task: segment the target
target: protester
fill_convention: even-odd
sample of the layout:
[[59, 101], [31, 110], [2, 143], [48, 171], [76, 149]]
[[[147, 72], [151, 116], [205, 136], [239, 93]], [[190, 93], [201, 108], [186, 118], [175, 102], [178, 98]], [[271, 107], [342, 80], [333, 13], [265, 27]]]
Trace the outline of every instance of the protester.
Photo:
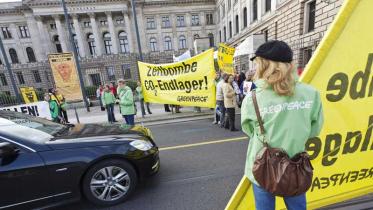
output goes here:
[[171, 112], [170, 107], [168, 104], [164, 104], [165, 113], [166, 112]]
[[105, 106], [104, 108], [101, 98], [101, 97], [103, 90], [103, 86], [101, 85], [100, 84], [96, 91], [96, 98], [99, 102], [100, 103], [101, 111], [104, 111], [105, 110]]
[[104, 90], [102, 94], [101, 99], [103, 105], [106, 109], [107, 110], [108, 122], [110, 123], [114, 123], [115, 117], [114, 118], [114, 113], [115, 97], [111, 91], [110, 85], [105, 85]]
[[[254, 107], [252, 95], [256, 95], [261, 117], [264, 122], [265, 141], [273, 148], [280, 148], [286, 152], [291, 159], [294, 155], [304, 151], [307, 139], [318, 136], [323, 124], [323, 120], [322, 107], [318, 91], [308, 85], [295, 81], [293, 73], [294, 73], [293, 54], [291, 49], [285, 42], [277, 41], [270, 41], [260, 46], [256, 51], [254, 59], [256, 65], [255, 82], [257, 87], [255, 92], [248, 94], [243, 103], [241, 110], [241, 117], [242, 129], [250, 137], [246, 162], [245, 174], [253, 184], [253, 188], [255, 199], [256, 210], [275, 210], [275, 196], [259, 185], [253, 174], [253, 166], [257, 156], [258, 152], [262, 150], [265, 145], [260, 141], [264, 139], [258, 126], [259, 124]], [[288, 210], [306, 210], [306, 198], [305, 193], [297, 196], [283, 197]], [[309, 104], [309, 106], [300, 106], [296, 109], [289, 107], [292, 103]]]
[[235, 127], [235, 115], [236, 99], [235, 95], [236, 95], [233, 87], [232, 84], [234, 80], [234, 76], [232, 75], [227, 75], [224, 79], [224, 84], [223, 82], [222, 88], [224, 100], [224, 106], [226, 110], [227, 116], [225, 119], [224, 127], [227, 129], [230, 129], [230, 131], [238, 131]]
[[[220, 112], [218, 103], [216, 101], [216, 105], [214, 113], [214, 119], [213, 124], [217, 124], [220, 123]], [[221, 80], [221, 76], [220, 72], [216, 72], [215, 80], [214, 83], [216, 88], [217, 86], [217, 85], [220, 81]], [[217, 96], [217, 91], [216, 94]]]
[[232, 88], [233, 86], [235, 93], [236, 103], [240, 108], [241, 106], [241, 96], [240, 98], [241, 92], [238, 84], [238, 80], [239, 78], [237, 74], [234, 78], [234, 79], [231, 84], [232, 84]]
[[56, 101], [57, 100], [52, 100], [50, 94], [46, 93], [44, 96], [44, 100], [49, 103], [49, 107], [51, 115], [52, 121], [56, 123], [60, 123], [60, 112], [58, 104]]
[[245, 81], [241, 84], [240, 88], [243, 94], [243, 98], [244, 97], [252, 90], [255, 89], [255, 85], [252, 81], [252, 76], [251, 71], [247, 71], [246, 73], [246, 77]]
[[60, 107], [61, 117], [62, 117], [64, 122], [67, 123], [71, 123], [68, 121], [67, 108], [67, 103], [64, 97], [58, 90], [59, 89], [55, 89], [55, 96], [57, 97], [57, 101], [58, 101]]
[[[142, 118], [143, 117], [146, 115], [145, 111], [144, 102], [144, 98], [142, 90], [141, 83], [142, 82], [138, 81], [137, 84], [136, 90], [137, 96], [139, 100], [142, 114]], [[152, 113], [149, 106], [149, 102], [146, 102], [146, 106], [147, 108], [148, 114], [152, 114]]]
[[118, 93], [119, 97], [120, 111], [124, 119], [126, 124], [130, 125], [134, 125], [135, 106], [134, 104], [133, 93], [130, 87], [126, 86], [125, 81], [123, 80], [119, 80], [118, 83]]
[[225, 112], [226, 112], [224, 104], [224, 96], [223, 92], [222, 87], [224, 83], [225, 79], [228, 79], [228, 75], [224, 73], [222, 76], [222, 78], [218, 83], [216, 89], [216, 103], [217, 103], [220, 114], [220, 126], [223, 127], [224, 127], [225, 117]]
[[117, 88], [116, 88], [114, 83], [112, 81], [109, 85], [110, 90], [114, 96], [115, 97], [117, 97]]

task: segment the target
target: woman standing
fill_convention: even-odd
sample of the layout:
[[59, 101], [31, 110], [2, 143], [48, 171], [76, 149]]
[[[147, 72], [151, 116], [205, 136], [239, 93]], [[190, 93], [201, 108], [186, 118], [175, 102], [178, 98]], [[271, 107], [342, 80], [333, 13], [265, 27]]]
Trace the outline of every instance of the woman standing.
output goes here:
[[110, 123], [114, 123], [115, 120], [114, 115], [114, 111], [115, 97], [111, 91], [109, 85], [105, 85], [104, 90], [102, 94], [101, 99], [103, 106], [106, 108], [108, 117], [108, 122]]
[[133, 93], [130, 87], [126, 86], [125, 81], [123, 80], [119, 80], [118, 83], [118, 90], [119, 97], [120, 111], [122, 115], [125, 120], [126, 124], [130, 125], [134, 125], [135, 106], [134, 104]]
[[[253, 59], [256, 65], [255, 82], [257, 87], [255, 92], [249, 93], [243, 102], [241, 112], [241, 121], [243, 131], [248, 135], [250, 139], [246, 161], [245, 174], [253, 184], [256, 210], [275, 210], [275, 196], [259, 185], [253, 174], [253, 166], [258, 152], [262, 150], [264, 146], [261, 141], [262, 133], [258, 127], [259, 123], [254, 109], [253, 94], [255, 94], [261, 117], [263, 122], [266, 140], [270, 147], [275, 148], [280, 148], [286, 152], [290, 158], [305, 150], [305, 144], [307, 139], [318, 136], [323, 123], [322, 107], [319, 92], [311, 86], [295, 81], [294, 76], [293, 54], [291, 49], [285, 42], [279, 41], [271, 41], [259, 46]], [[306, 210], [306, 198], [305, 193], [295, 196], [283, 197], [288, 210]], [[295, 108], [290, 104], [304, 104]], [[304, 106], [305, 102], [310, 105]]]
[[[142, 90], [141, 83], [140, 81], [137, 82], [136, 93], [139, 100], [141, 109], [142, 116], [143, 118], [145, 114], [146, 115], [144, 103], [144, 98]], [[148, 113], [148, 114], [152, 114], [151, 110], [150, 109], [149, 102], [146, 102], [146, 106]]]
[[230, 128], [230, 131], [238, 131], [235, 127], [235, 119], [236, 95], [235, 91], [232, 85], [233, 80], [234, 82], [234, 75], [230, 75], [224, 78], [224, 82], [222, 88], [224, 99], [224, 105], [226, 109], [227, 117], [226, 117], [224, 125], [226, 129]]

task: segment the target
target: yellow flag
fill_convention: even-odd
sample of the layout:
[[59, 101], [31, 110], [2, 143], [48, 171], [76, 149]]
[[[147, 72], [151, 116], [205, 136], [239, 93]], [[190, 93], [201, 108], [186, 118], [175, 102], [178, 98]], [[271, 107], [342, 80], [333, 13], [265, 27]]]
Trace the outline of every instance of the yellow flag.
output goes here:
[[233, 59], [234, 51], [235, 53], [235, 48], [227, 46], [226, 44], [222, 43], [219, 44], [218, 53], [218, 65], [221, 71], [222, 71], [229, 74], [234, 74]]
[[29, 103], [33, 103], [38, 101], [38, 99], [35, 91], [33, 87], [21, 87], [20, 90], [25, 103], [27, 104]]
[[[323, 104], [325, 121], [323, 129], [319, 137], [307, 140], [306, 148], [312, 159], [312, 163], [315, 169], [312, 185], [307, 194], [307, 209], [313, 209], [361, 196], [373, 192], [373, 108], [373, 27], [371, 27], [373, 4], [373, 0], [346, 0], [339, 13], [326, 35], [320, 44], [301, 78], [303, 82], [309, 83], [320, 91]], [[247, 178], [243, 178], [239, 186], [227, 206], [227, 210], [246, 209], [255, 209], [255, 205], [251, 187]], [[286, 209], [282, 199], [277, 199], [276, 209]]]
[[138, 62], [143, 93], [145, 101], [154, 103], [180, 105], [185, 106], [192, 106], [214, 108], [216, 104], [215, 93], [215, 74], [213, 56], [213, 50], [211, 49], [184, 61], [170, 64], [160, 64], [160, 65]]

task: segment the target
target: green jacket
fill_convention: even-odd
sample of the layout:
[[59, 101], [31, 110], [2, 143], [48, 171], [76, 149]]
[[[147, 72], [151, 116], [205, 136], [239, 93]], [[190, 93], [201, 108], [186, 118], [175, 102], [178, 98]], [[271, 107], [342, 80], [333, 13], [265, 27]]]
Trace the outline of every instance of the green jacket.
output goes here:
[[[305, 150], [305, 144], [308, 139], [319, 135], [323, 124], [323, 117], [322, 106], [319, 92], [311, 86], [297, 82], [295, 88], [294, 96], [279, 96], [274, 91], [263, 79], [255, 81], [257, 99], [262, 118], [264, 122], [264, 126], [266, 134], [266, 138], [270, 146], [277, 148], [281, 148], [287, 152], [291, 158], [296, 154]], [[245, 98], [242, 104], [241, 111], [241, 119], [242, 129], [250, 138], [246, 160], [245, 173], [249, 180], [257, 184], [252, 172], [253, 164], [256, 156], [263, 146], [259, 139], [261, 139], [260, 131], [250, 92]]]
[[102, 94], [102, 97], [101, 98], [103, 106], [109, 105], [110, 104], [114, 104], [115, 102], [115, 97], [112, 93], [112, 92], [109, 91], [109, 92], [104, 91]]
[[137, 96], [139, 100], [145, 99], [144, 98], [142, 91], [142, 87], [140, 86], [139, 85], [136, 89]]
[[120, 111], [122, 115], [133, 115], [135, 114], [134, 101], [133, 97], [133, 93], [130, 87], [127, 86], [120, 92], [119, 97]]
[[49, 102], [49, 106], [51, 114], [52, 120], [57, 119], [59, 115], [59, 108], [58, 103], [54, 100], [50, 100]]

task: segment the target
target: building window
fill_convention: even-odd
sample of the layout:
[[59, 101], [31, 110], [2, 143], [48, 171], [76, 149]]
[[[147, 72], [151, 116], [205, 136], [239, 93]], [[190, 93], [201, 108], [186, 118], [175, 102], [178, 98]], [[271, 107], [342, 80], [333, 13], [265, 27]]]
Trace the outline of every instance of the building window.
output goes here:
[[214, 47], [215, 46], [214, 41], [214, 35], [211, 33], [208, 34], [209, 42], [210, 47]]
[[11, 60], [13, 64], [19, 63], [18, 57], [15, 49], [11, 48], [10, 50], [9, 48], [9, 53]]
[[165, 50], [172, 50], [172, 42], [170, 37], [168, 35], [166, 38], [165, 36], [164, 42]]
[[243, 28], [246, 28], [247, 26], [247, 10], [246, 6], [243, 10]]
[[55, 23], [51, 23], [50, 25], [50, 29], [55, 30], [56, 28], [56, 24]]
[[271, 1], [273, 0], [265, 0], [265, 12], [269, 12], [271, 9]]
[[199, 24], [199, 15], [192, 15], [191, 17], [192, 19], [191, 20], [192, 26], [198, 26]]
[[17, 77], [19, 82], [19, 84], [25, 84], [25, 82], [22, 72], [16, 72]]
[[224, 42], [226, 42], [226, 28], [225, 25], [223, 31], [224, 29]]
[[213, 18], [213, 14], [206, 14], [206, 24], [209, 25], [213, 25], [214, 23]]
[[41, 83], [42, 82], [40, 74], [38, 70], [33, 70], [35, 71], [32, 71], [34, 78], [35, 82], [37, 83]]
[[252, 20], [253, 22], [257, 20], [258, 16], [258, 0], [253, 0], [252, 7], [252, 11], [253, 9], [252, 14]]
[[107, 20], [100, 20], [100, 23], [102, 26], [106, 26], [108, 24]]
[[0, 73], [0, 79], [2, 86], [7, 86], [8, 84], [6, 77], [4, 73]]
[[27, 56], [30, 63], [32, 62], [36, 62], [36, 60], [34, 52], [32, 48], [31, 47], [27, 47], [26, 50]]
[[303, 67], [305, 67], [311, 58], [312, 56], [313, 51], [312, 53], [312, 48], [304, 48], [303, 51]]
[[150, 48], [152, 52], [153, 52], [157, 51], [157, 42], [155, 38], [153, 37], [151, 38], [150, 39]]
[[91, 27], [91, 22], [89, 21], [85, 21], [84, 20], [83, 25], [85, 28]]
[[21, 38], [29, 38], [30, 36], [30, 32], [29, 34], [28, 27], [26, 26], [19, 26], [20, 34], [21, 34]]
[[239, 32], [239, 17], [237, 14], [235, 18], [235, 24], [236, 22], [235, 27], [235, 33], [238, 34]]
[[115, 74], [114, 67], [112, 66], [107, 66], [106, 69], [108, 77], [108, 80], [111, 81], [115, 81]]
[[1, 29], [4, 39], [11, 39], [12, 37], [11, 33], [10, 32], [8, 27], [1, 27]]
[[199, 38], [200, 36], [197, 34], [196, 34], [192, 37], [194, 37], [194, 40]]
[[186, 49], [187, 47], [186, 39], [184, 35], [181, 35], [179, 38], [179, 49]]
[[221, 30], [219, 30], [219, 42], [222, 42], [222, 37]]
[[315, 28], [315, 19], [316, 1], [314, 0], [309, 2], [306, 5], [306, 14], [305, 21], [306, 19], [305, 30], [307, 32], [312, 32]]
[[117, 19], [116, 18], [116, 23], [119, 25], [124, 24], [124, 20], [121, 18]]
[[77, 51], [79, 58], [80, 56], [79, 47], [77, 38], [76, 34], [73, 34], [74, 45], [76, 49], [76, 53]]
[[131, 52], [129, 50], [129, 46], [128, 37], [126, 32], [122, 31], [121, 33], [120, 31], [118, 38], [119, 36], [119, 41], [121, 53], [127, 53]]
[[104, 42], [104, 43], [106, 54], [112, 54], [112, 43], [110, 33], [106, 32], [106, 34], [105, 32], [103, 36]]
[[229, 21], [229, 38], [232, 38], [232, 23], [233, 22]]
[[53, 41], [56, 47], [57, 54], [58, 53], [62, 53], [63, 52], [62, 47], [59, 40], [59, 36], [57, 35], [56, 34], [53, 38]]
[[95, 42], [94, 35], [90, 33], [90, 34], [87, 35], [87, 40], [89, 48], [90, 53], [92, 56], [96, 56], [97, 55], [96, 51], [96, 47]]
[[162, 27], [165, 28], [170, 28], [171, 27], [170, 20], [169, 16], [163, 16], [162, 19]]
[[185, 25], [185, 17], [183, 16], [177, 16], [177, 27], [184, 27]]
[[121, 67], [122, 72], [124, 80], [125, 79], [131, 79], [131, 73], [130, 64], [123, 64]]
[[147, 29], [155, 29], [156, 28], [155, 24], [155, 20], [154, 17], [151, 17], [147, 18]]

